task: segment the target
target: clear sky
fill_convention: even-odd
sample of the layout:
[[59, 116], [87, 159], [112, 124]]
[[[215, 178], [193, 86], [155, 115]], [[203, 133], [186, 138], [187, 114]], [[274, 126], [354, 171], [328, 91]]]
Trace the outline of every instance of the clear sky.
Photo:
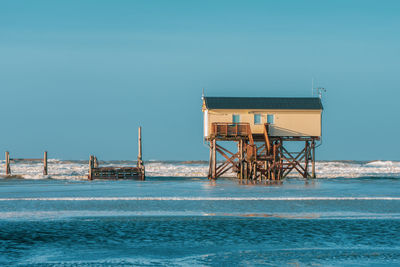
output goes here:
[[137, 155], [137, 126], [143, 125], [144, 159], [175, 160], [208, 159], [208, 150], [202, 143], [201, 91], [203, 86], [208, 96], [311, 96], [311, 77], [328, 90], [324, 97], [323, 144], [317, 151], [317, 159], [353, 159], [357, 160], [400, 159], [400, 125], [399, 121], [400, 77], [400, 1], [156, 1], [26, 1], [2, 0], [0, 4], [0, 82], [1, 116], [0, 147], [2, 151], [8, 150], [16, 157], [40, 157], [43, 150], [49, 150], [49, 157], [65, 159], [86, 159], [92, 152], [102, 159], [135, 159]]

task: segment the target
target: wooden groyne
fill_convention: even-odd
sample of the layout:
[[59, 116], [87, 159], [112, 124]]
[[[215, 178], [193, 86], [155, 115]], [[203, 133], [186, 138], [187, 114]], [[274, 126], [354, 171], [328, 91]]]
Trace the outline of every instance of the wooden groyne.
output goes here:
[[138, 134], [138, 149], [137, 166], [126, 167], [118, 166], [99, 167], [99, 162], [96, 156], [91, 155], [89, 161], [89, 171], [88, 178], [89, 180], [98, 179], [128, 179], [145, 180], [145, 169], [142, 158], [142, 144], [141, 131], [141, 127], [139, 127]]
[[5, 153], [5, 172], [8, 176], [12, 175], [11, 167], [11, 163], [14, 162], [38, 162], [43, 161], [43, 175], [48, 175], [48, 164], [47, 159], [48, 161], [47, 151], [44, 151], [44, 155], [43, 158], [10, 158], [10, 154], [7, 150]]

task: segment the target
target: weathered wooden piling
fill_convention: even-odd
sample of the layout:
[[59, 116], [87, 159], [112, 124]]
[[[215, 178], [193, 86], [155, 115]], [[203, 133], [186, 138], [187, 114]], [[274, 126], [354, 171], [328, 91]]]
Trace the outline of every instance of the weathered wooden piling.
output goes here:
[[43, 175], [48, 175], [48, 167], [47, 162], [48, 164], [47, 159], [47, 151], [44, 152], [43, 165]]
[[312, 178], [316, 178], [315, 167], [315, 140], [313, 140], [312, 143], [311, 147], [312, 149]]
[[141, 131], [141, 127], [139, 127], [138, 130], [138, 152], [137, 165], [140, 169], [143, 165], [142, 158], [142, 140]]
[[5, 153], [6, 169], [6, 175], [11, 175], [10, 160], [9, 153], [7, 150]]
[[47, 151], [44, 151], [43, 158], [10, 158], [10, 154], [7, 150], [5, 153], [5, 161], [6, 175], [10, 175], [12, 174], [11, 169], [11, 162], [43, 162], [43, 175], [48, 175], [48, 155]]
[[93, 175], [92, 174], [94, 166], [94, 156], [92, 155], [90, 155], [89, 162], [89, 172], [88, 179], [91, 180], [93, 179]]
[[213, 161], [212, 166], [212, 174], [214, 178], [216, 175], [217, 168], [216, 167], [217, 163], [216, 154], [216, 142], [214, 139], [212, 146]]
[[138, 129], [138, 153], [137, 168], [141, 169], [140, 170], [140, 177], [143, 181], [145, 178], [145, 167], [143, 163], [142, 156], [142, 128], [141, 125]]
[[94, 156], [93, 162], [93, 166], [94, 168], [98, 168], [99, 164], [98, 165], [98, 160], [96, 156]]

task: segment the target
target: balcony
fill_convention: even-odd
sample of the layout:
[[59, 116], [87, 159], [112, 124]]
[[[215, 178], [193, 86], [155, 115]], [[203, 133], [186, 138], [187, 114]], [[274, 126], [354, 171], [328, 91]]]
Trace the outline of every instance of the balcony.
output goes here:
[[226, 138], [247, 137], [251, 134], [250, 125], [249, 123], [212, 123], [211, 126], [211, 136], [213, 137]]

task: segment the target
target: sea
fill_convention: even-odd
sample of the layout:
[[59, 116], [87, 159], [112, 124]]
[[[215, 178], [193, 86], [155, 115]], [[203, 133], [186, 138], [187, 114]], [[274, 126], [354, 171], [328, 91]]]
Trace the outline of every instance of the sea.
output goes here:
[[[18, 162], [11, 165], [12, 177], [5, 177], [3, 160], [0, 165], [0, 266], [396, 266], [400, 265], [400, 161], [317, 161], [316, 166], [318, 179], [305, 179], [293, 175], [279, 182], [251, 181], [240, 181], [232, 174], [214, 181], [207, 180], [208, 163], [201, 161], [146, 161], [146, 180], [87, 180], [88, 161], [51, 159], [49, 163], [49, 175], [43, 176], [41, 162]], [[137, 164], [132, 161], [100, 161], [101, 166], [131, 166]]]

